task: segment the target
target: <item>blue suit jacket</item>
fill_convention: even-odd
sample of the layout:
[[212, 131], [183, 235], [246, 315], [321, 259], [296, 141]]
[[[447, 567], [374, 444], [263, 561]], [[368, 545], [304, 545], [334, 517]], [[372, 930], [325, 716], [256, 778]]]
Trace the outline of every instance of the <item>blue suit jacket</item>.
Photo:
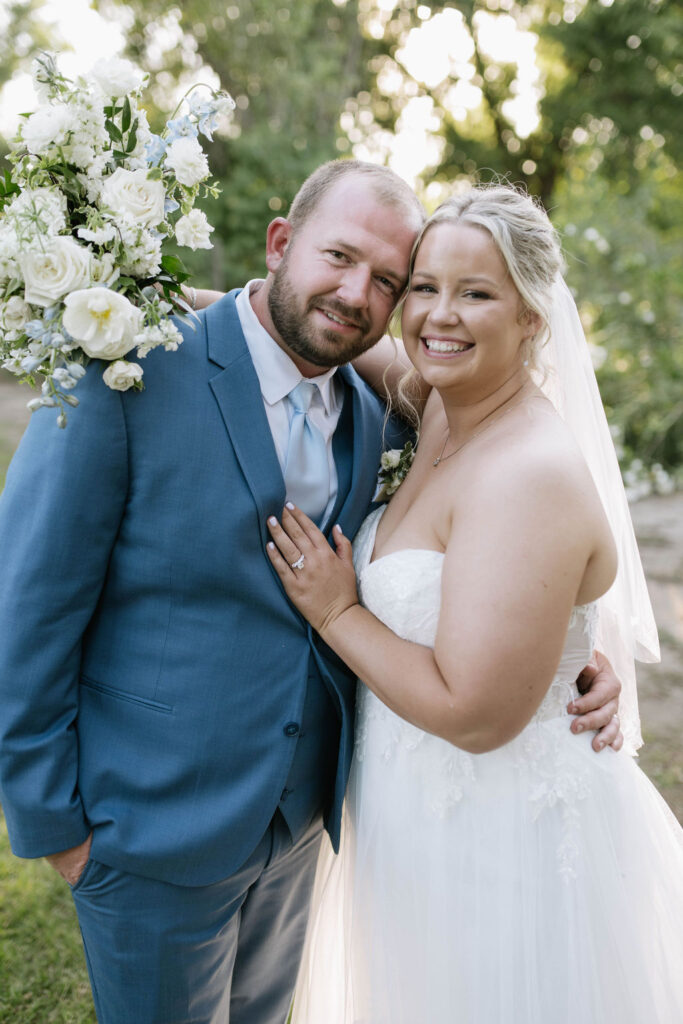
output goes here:
[[[177, 353], [152, 352], [145, 363], [145, 393], [115, 393], [105, 387], [96, 364], [79, 384], [80, 407], [70, 412], [67, 429], [59, 431], [52, 411], [35, 413], [10, 468], [0, 509], [0, 773], [2, 800], [14, 853], [32, 858], [77, 845], [94, 829], [92, 856], [112, 866], [182, 884], [201, 885], [230, 875], [254, 849], [276, 807], [292, 760], [292, 740], [284, 728], [301, 714], [312, 656], [341, 718], [338, 766], [325, 822], [335, 844], [352, 749], [354, 679], [289, 603], [265, 553], [267, 515], [281, 512], [286, 492], [256, 376], [238, 320], [233, 293], [206, 310]], [[347, 448], [334, 442], [340, 477], [351, 481], [332, 516], [353, 537], [371, 502], [382, 445], [383, 405], [348, 366], [342, 368], [346, 422], [350, 424]]]

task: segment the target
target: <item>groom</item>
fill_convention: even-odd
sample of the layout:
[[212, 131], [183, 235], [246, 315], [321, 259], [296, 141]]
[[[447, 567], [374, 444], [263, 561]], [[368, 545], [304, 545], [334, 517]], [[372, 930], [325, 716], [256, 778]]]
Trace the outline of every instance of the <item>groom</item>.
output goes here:
[[[100, 1024], [284, 1024], [295, 978], [322, 826], [338, 842], [340, 811], [352, 750], [354, 680], [288, 602], [265, 554], [267, 516], [279, 513], [287, 496], [312, 509], [326, 530], [337, 521], [353, 537], [371, 501], [382, 444], [382, 404], [346, 364], [379, 339], [405, 284], [410, 250], [423, 214], [409, 187], [388, 170], [347, 160], [324, 165], [302, 185], [288, 216], [270, 223], [266, 249], [267, 278], [230, 294], [204, 312], [177, 353], [148, 355], [144, 394], [110, 392], [93, 366], [79, 386], [80, 403], [62, 432], [46, 412], [33, 417], [10, 470], [0, 508], [0, 776], [2, 799], [13, 849], [19, 857], [47, 857], [73, 889]], [[585, 720], [586, 729], [609, 720], [619, 685], [607, 669], [586, 703], [606, 705]], [[398, 445], [397, 426], [389, 424], [385, 442]]]

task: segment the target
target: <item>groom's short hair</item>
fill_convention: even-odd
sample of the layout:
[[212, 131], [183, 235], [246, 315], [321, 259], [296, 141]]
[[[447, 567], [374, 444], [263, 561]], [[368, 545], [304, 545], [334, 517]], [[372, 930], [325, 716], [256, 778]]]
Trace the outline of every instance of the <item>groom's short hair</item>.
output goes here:
[[413, 191], [405, 181], [389, 168], [360, 160], [338, 159], [326, 163], [317, 168], [304, 182], [294, 197], [288, 213], [287, 218], [295, 230], [302, 226], [310, 217], [324, 197], [342, 177], [359, 176], [365, 179], [379, 201], [402, 210], [411, 218], [415, 220], [415, 231], [419, 230], [424, 222], [425, 214], [423, 207]]

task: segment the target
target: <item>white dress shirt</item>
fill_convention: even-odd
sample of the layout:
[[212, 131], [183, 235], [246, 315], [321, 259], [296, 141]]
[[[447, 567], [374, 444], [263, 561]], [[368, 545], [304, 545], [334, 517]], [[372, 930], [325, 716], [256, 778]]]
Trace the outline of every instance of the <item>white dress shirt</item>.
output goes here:
[[[236, 307], [245, 339], [258, 377], [267, 417], [279, 462], [284, 475], [291, 418], [294, 412], [286, 397], [304, 378], [292, 360], [260, 323], [254, 311], [249, 298], [252, 287], [264, 283], [257, 278], [248, 282], [236, 299]], [[335, 378], [336, 366], [321, 375], [307, 379], [317, 387], [308, 415], [310, 419], [320, 431], [326, 444], [330, 474], [330, 495], [323, 517], [324, 523], [333, 507], [337, 495], [338, 481], [332, 450], [332, 439], [340, 416], [343, 399], [341, 383]]]

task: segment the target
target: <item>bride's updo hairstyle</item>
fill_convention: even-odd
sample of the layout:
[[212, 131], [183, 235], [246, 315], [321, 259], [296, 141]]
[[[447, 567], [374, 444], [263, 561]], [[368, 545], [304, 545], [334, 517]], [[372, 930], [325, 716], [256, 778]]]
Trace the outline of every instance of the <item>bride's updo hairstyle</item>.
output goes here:
[[411, 274], [419, 247], [426, 233], [436, 224], [447, 223], [471, 225], [486, 230], [495, 243], [524, 304], [525, 310], [536, 314], [542, 324], [529, 341], [524, 355], [531, 368], [541, 369], [539, 357], [541, 349], [549, 336], [552, 285], [563, 264], [559, 239], [545, 211], [524, 190], [508, 185], [476, 185], [465, 193], [451, 197], [443, 203], [425, 223], [415, 243], [411, 258]]

